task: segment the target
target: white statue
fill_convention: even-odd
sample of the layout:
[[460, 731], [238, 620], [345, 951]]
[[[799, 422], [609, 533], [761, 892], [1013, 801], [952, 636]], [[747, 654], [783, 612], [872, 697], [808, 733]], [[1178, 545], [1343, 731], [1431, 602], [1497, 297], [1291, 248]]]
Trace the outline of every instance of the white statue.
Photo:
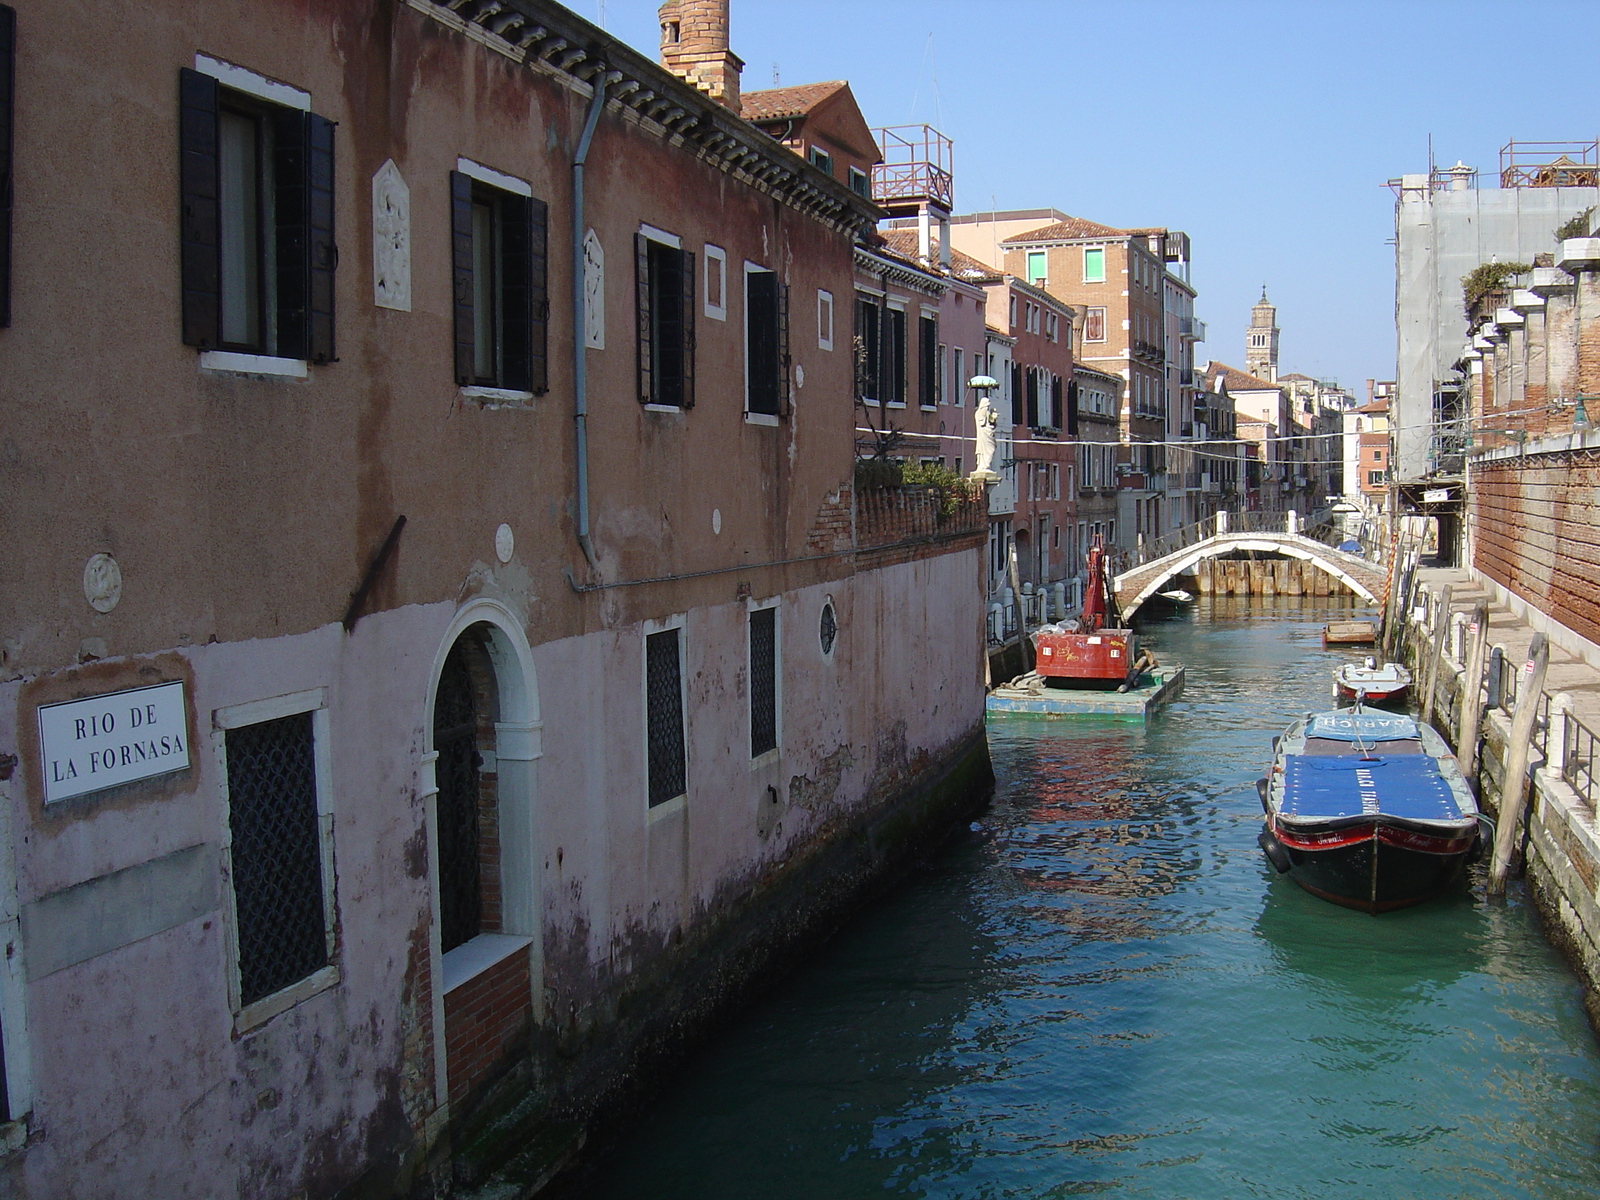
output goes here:
[[983, 394], [975, 410], [976, 443], [975, 468], [969, 478], [979, 483], [997, 483], [1001, 477], [994, 469], [994, 461], [996, 456], [998, 415], [987, 394]]

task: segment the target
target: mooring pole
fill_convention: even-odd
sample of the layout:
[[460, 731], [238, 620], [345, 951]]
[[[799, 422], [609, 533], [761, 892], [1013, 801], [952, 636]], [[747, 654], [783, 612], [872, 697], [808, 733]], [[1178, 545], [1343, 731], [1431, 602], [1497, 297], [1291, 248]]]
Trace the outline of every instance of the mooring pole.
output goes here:
[[1424, 724], [1430, 723], [1435, 703], [1435, 691], [1450, 629], [1450, 617], [1453, 585], [1448, 583], [1443, 588], [1434, 620], [1432, 653], [1427, 674], [1426, 689], [1422, 704], [1421, 719]]
[[1480, 599], [1474, 607], [1469, 624], [1470, 643], [1465, 673], [1463, 677], [1459, 733], [1456, 744], [1457, 759], [1463, 773], [1470, 783], [1475, 782], [1479, 733], [1484, 704], [1482, 690], [1488, 639], [1488, 602]]
[[1527, 770], [1536, 719], [1548, 666], [1548, 641], [1542, 633], [1535, 633], [1529, 649], [1529, 658], [1523, 668], [1523, 677], [1519, 682], [1516, 708], [1508, 741], [1505, 772], [1503, 779], [1494, 850], [1488, 884], [1489, 895], [1504, 894], [1506, 878], [1525, 802], [1528, 785]]
[[1017, 618], [1020, 658], [1024, 675], [1034, 669], [1032, 650], [1027, 634], [1023, 601], [1020, 582], [1020, 570], [1014, 536], [1009, 545], [1009, 574]]

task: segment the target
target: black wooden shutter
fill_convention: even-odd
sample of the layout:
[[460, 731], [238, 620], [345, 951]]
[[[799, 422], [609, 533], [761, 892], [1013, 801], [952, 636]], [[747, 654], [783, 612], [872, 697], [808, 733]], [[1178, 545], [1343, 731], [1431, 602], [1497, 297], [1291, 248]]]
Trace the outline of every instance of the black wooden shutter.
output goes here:
[[502, 372], [499, 382], [505, 389], [532, 391], [532, 224], [532, 199], [512, 194], [500, 195], [501, 257], [501, 322], [500, 337]]
[[1039, 408], [1039, 399], [1038, 376], [1036, 370], [1032, 368], [1025, 368], [1026, 423], [1031, 430], [1041, 428]]
[[305, 357], [316, 363], [336, 362], [335, 321], [335, 273], [338, 263], [338, 252], [335, 237], [335, 185], [334, 122], [311, 112], [307, 115], [308, 269], [308, 345]]
[[776, 273], [764, 271], [747, 273], [745, 290], [748, 364], [748, 411], [755, 414], [778, 415], [777, 281]]
[[696, 318], [696, 256], [693, 252], [681, 251], [681, 285], [682, 307], [680, 316], [681, 358], [681, 408], [693, 408], [695, 401], [695, 386]]
[[218, 85], [215, 79], [185, 67], [180, 70], [180, 229], [182, 342], [202, 348], [213, 348], [220, 343], [220, 210]]
[[924, 407], [935, 407], [937, 403], [936, 384], [939, 359], [937, 335], [937, 323], [932, 317], [922, 316], [920, 321], [919, 390], [920, 404]]
[[1073, 436], [1077, 436], [1079, 429], [1079, 388], [1077, 382], [1073, 381], [1066, 387], [1066, 406], [1067, 432]]
[[1022, 402], [1024, 387], [1024, 376], [1022, 367], [1014, 361], [1011, 365], [1011, 390], [1010, 394], [1011, 404], [1010, 423], [1014, 425], [1026, 422], [1018, 421], [1018, 407]]
[[457, 384], [465, 386], [475, 383], [475, 333], [473, 256], [472, 179], [461, 172], [452, 171], [450, 175], [453, 281], [454, 372]]
[[0, 4], [0, 328], [10, 325], [10, 291], [13, 191], [13, 157], [15, 46], [15, 15], [12, 8]]
[[[653, 359], [652, 336], [653, 325], [650, 280], [650, 241], [642, 233], [635, 236], [636, 250], [636, 313], [637, 335], [638, 397], [641, 404], [652, 403], [654, 395], [652, 368]], [[579, 331], [574, 330], [574, 337], [579, 336]]]
[[1051, 427], [1057, 429], [1062, 429], [1064, 424], [1063, 400], [1064, 390], [1063, 380], [1059, 377], [1054, 377], [1051, 384]]
[[[548, 246], [548, 207], [545, 201], [534, 197], [529, 202], [529, 297], [530, 319], [529, 374], [528, 390], [542, 395], [549, 390], [549, 373], [548, 331], [549, 325]], [[583, 331], [575, 328], [574, 337], [583, 338]]]
[[309, 181], [307, 113], [297, 109], [279, 108], [272, 112], [273, 140], [273, 193], [276, 249], [275, 276], [277, 295], [277, 355], [304, 360], [309, 357]]
[[778, 389], [779, 415], [785, 417], [789, 416], [790, 406], [791, 370], [789, 300], [789, 285], [780, 282], [777, 286]]

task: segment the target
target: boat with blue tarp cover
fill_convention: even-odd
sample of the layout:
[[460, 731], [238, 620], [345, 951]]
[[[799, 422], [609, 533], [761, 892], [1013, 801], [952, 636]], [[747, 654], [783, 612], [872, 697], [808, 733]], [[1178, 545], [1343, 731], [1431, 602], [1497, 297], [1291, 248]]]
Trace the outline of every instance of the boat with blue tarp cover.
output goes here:
[[1358, 708], [1305, 715], [1276, 740], [1272, 772], [1257, 784], [1266, 819], [1258, 842], [1274, 866], [1312, 894], [1339, 904], [1374, 913], [1421, 903], [1458, 882], [1479, 841], [1481, 815], [1452, 753], [1436, 731], [1407, 715], [1375, 712]]

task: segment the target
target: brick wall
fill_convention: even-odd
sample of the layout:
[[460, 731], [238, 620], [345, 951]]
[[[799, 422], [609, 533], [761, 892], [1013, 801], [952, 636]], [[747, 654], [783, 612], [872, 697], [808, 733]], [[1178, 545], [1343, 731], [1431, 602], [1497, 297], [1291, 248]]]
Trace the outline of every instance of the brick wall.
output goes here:
[[842, 553], [851, 550], [854, 544], [854, 521], [853, 514], [854, 500], [853, 485], [846, 483], [828, 495], [820, 507], [808, 535], [806, 546], [806, 554]]
[[1600, 641], [1600, 490], [1600, 463], [1582, 454], [1560, 453], [1476, 466], [1472, 471], [1470, 511], [1475, 536], [1474, 567], [1588, 640]]
[[866, 490], [856, 497], [856, 523], [857, 545], [862, 548], [881, 546], [914, 538], [940, 538], [974, 532], [985, 532], [987, 525], [987, 500], [983, 494], [957, 499], [953, 512], [945, 512], [945, 497], [934, 489], [904, 487]]
[[452, 1107], [460, 1105], [474, 1090], [493, 1076], [497, 1067], [524, 1042], [531, 1022], [531, 985], [528, 953], [518, 951], [446, 994], [444, 1003], [449, 1096]]

